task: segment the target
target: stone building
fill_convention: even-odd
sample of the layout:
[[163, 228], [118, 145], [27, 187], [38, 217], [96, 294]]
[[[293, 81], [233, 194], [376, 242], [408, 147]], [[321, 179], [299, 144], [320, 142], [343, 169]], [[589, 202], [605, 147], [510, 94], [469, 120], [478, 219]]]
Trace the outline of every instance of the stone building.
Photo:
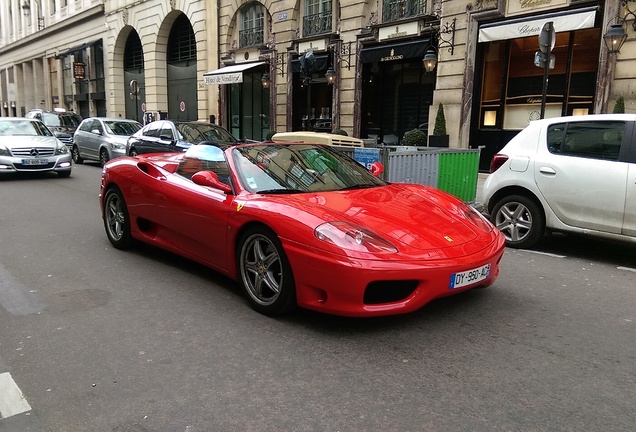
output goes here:
[[[551, 116], [611, 112], [619, 95], [625, 99], [625, 111], [636, 113], [636, 0], [583, 1], [579, 0], [353, 0], [191, 1], [175, 0], [0, 0], [0, 116], [22, 115], [31, 108], [62, 108], [79, 112], [82, 116], [103, 115], [148, 120], [162, 118], [216, 121], [240, 139], [264, 140], [269, 131], [311, 130], [328, 131], [339, 129], [372, 142], [399, 145], [405, 132], [416, 127], [431, 134], [439, 105], [443, 104], [450, 147], [481, 147], [481, 169], [486, 170], [491, 156], [532, 119]], [[553, 69], [541, 67], [539, 36], [548, 21], [554, 26]], [[615, 34], [624, 42], [619, 52], [609, 49], [603, 38]]]

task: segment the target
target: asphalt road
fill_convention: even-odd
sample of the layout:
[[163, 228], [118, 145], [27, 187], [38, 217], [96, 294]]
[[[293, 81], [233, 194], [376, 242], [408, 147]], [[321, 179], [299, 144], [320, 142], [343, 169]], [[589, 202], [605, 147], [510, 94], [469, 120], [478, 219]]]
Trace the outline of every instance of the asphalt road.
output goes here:
[[348, 319], [301, 311], [274, 320], [251, 311], [234, 283], [197, 264], [144, 245], [126, 253], [112, 248], [105, 237], [98, 204], [100, 167], [86, 164], [77, 166], [69, 180], [50, 176], [0, 178], [0, 431], [120, 432], [281, 431], [634, 431], [636, 421], [636, 256], [633, 247], [553, 235], [536, 251], [506, 250], [499, 280], [489, 288], [439, 300], [412, 314], [378, 319]]

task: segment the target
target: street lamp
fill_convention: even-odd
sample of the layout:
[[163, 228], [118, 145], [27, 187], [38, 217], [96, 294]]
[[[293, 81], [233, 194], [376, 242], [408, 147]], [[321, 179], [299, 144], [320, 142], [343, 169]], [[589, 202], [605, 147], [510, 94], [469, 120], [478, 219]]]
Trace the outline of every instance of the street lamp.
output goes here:
[[[41, 15], [42, 10], [41, 9], [41, 5], [38, 0], [33, 0], [37, 5], [37, 22], [38, 30], [44, 29], [44, 19]], [[24, 0], [21, 6], [21, 8], [25, 17], [29, 17], [31, 12], [31, 7], [30, 0]]]
[[609, 53], [618, 53], [622, 47], [627, 38], [627, 34], [623, 23], [615, 23], [611, 24], [608, 30], [603, 37]]

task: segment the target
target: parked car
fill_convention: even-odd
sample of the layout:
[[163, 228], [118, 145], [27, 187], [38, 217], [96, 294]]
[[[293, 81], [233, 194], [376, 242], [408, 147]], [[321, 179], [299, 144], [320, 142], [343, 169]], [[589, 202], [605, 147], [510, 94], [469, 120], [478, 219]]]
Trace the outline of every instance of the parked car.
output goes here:
[[498, 275], [506, 239], [484, 216], [462, 201], [440, 190], [417, 184], [388, 184], [376, 176], [381, 171], [379, 161], [373, 165], [374, 175], [357, 162], [327, 145], [267, 142], [255, 144], [213, 145], [203, 143], [191, 146], [186, 152], [117, 158], [105, 164], [102, 173], [100, 200], [106, 235], [115, 248], [126, 249], [139, 240], [197, 261], [239, 281], [249, 303], [256, 310], [269, 316], [284, 313], [298, 306], [326, 313], [353, 316], [376, 316], [410, 312], [420, 308], [433, 299], [492, 284]]
[[127, 144], [126, 154], [130, 156], [135, 156], [140, 154], [158, 152], [180, 152], [184, 151], [193, 144], [198, 144], [204, 142], [209, 142], [221, 144], [235, 144], [237, 141], [230, 133], [220, 126], [210, 123], [195, 121], [183, 121], [159, 120], [148, 124], [129, 138]]
[[489, 175], [483, 186], [484, 205], [492, 221], [504, 234], [510, 247], [529, 248], [535, 245], [547, 231], [566, 232], [636, 243], [636, 114], [606, 114], [555, 118], [533, 121], [493, 157]]
[[61, 108], [57, 108], [53, 111], [48, 111], [40, 109], [34, 109], [29, 111], [24, 117], [40, 120], [51, 130], [56, 137], [71, 149], [73, 144], [73, 135], [82, 120], [82, 117], [75, 113]]
[[85, 160], [95, 160], [100, 162], [102, 166], [107, 161], [117, 157], [126, 155], [126, 142], [131, 135], [140, 130], [142, 126], [139, 122], [132, 120], [116, 118], [98, 117], [91, 117], [83, 120], [75, 132], [73, 139], [72, 157], [75, 163], [81, 163]]
[[70, 151], [66, 145], [56, 138], [50, 130], [39, 120], [22, 118], [0, 117], [0, 173], [19, 172], [34, 172], [51, 171], [55, 172], [61, 177], [70, 177], [72, 168]]

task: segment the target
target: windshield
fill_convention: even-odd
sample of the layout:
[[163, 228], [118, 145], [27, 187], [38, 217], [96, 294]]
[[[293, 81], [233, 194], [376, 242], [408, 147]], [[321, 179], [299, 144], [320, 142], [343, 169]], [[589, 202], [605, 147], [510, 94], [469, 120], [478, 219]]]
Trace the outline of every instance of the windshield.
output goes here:
[[33, 121], [24, 119], [26, 120], [16, 120], [0, 121], [0, 136], [52, 136], [52, 134], [48, 128], [38, 121]]
[[140, 123], [127, 121], [105, 121], [104, 123], [109, 134], [124, 136], [129, 136], [133, 134], [143, 127]]
[[386, 185], [384, 181], [374, 176], [360, 164], [342, 153], [327, 146], [320, 146], [305, 144], [269, 144], [241, 147], [233, 150], [233, 157], [236, 163], [239, 179], [246, 189], [254, 193], [288, 193], [332, 191], [350, 189], [374, 187]]
[[219, 142], [232, 143], [237, 142], [235, 138], [222, 128], [216, 127], [211, 124], [201, 123], [200, 124], [194, 123], [177, 123], [176, 126], [178, 130], [182, 135], [184, 140], [193, 143], [199, 143], [205, 141]]

